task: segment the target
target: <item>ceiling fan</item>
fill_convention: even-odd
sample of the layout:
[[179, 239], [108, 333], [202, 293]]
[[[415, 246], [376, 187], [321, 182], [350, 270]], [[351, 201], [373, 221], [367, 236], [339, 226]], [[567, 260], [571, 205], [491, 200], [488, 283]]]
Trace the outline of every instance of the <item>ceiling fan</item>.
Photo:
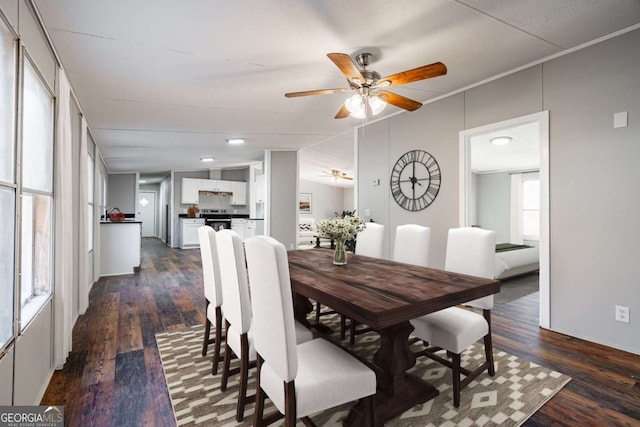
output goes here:
[[357, 92], [346, 101], [334, 118], [338, 119], [345, 118], [351, 115], [357, 118], [365, 118], [368, 110], [377, 115], [388, 104], [410, 111], [414, 111], [422, 106], [422, 103], [386, 90], [386, 88], [402, 85], [446, 74], [447, 70], [446, 66], [439, 62], [415, 68], [381, 78], [378, 72], [367, 69], [373, 54], [365, 52], [356, 56], [357, 66], [348, 54], [340, 53], [331, 53], [327, 55], [342, 72], [346, 76], [349, 88], [326, 89], [286, 93], [285, 96], [289, 98], [316, 95], [320, 95], [353, 91]]
[[328, 176], [333, 177], [336, 181], [339, 179], [343, 179], [351, 181], [353, 180], [353, 178], [348, 176], [347, 173], [341, 171], [336, 169], [332, 169], [331, 171], [323, 171], [321, 172], [325, 175], [322, 176]]

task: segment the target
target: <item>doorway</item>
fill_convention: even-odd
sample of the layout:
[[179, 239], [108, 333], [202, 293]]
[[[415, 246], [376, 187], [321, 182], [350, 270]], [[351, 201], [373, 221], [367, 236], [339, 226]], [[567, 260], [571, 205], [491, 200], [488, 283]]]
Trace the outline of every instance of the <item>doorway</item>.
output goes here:
[[138, 197], [138, 207], [140, 214], [140, 218], [142, 222], [142, 237], [156, 237], [156, 219], [157, 215], [156, 210], [156, 193], [154, 192], [140, 191]]
[[[473, 157], [483, 157], [478, 148], [481, 143], [489, 144], [491, 139], [498, 136], [508, 137], [504, 142], [510, 138], [514, 142], [519, 133], [526, 134], [531, 151], [531, 144], [535, 144], [535, 153], [538, 160], [536, 165], [522, 163], [513, 165], [493, 163], [500, 156], [491, 154], [486, 157], [487, 164], [483, 166], [485, 172], [490, 172], [492, 167], [497, 171], [501, 170], [509, 173], [516, 172], [520, 173], [537, 171], [539, 180], [539, 218], [537, 226], [539, 227], [538, 245], [539, 249], [539, 293], [540, 297], [539, 318], [539, 326], [549, 328], [550, 319], [549, 310], [549, 159], [549, 129], [548, 110], [538, 113], [499, 122], [463, 131], [459, 133], [460, 152], [460, 208], [459, 217], [461, 226], [469, 226], [476, 225], [477, 214], [475, 169], [478, 170], [478, 161], [474, 162]], [[509, 239], [516, 234], [511, 216], [502, 227], [510, 230], [505, 232]], [[514, 143], [513, 151], [517, 151]], [[497, 227], [494, 223], [491, 228]]]

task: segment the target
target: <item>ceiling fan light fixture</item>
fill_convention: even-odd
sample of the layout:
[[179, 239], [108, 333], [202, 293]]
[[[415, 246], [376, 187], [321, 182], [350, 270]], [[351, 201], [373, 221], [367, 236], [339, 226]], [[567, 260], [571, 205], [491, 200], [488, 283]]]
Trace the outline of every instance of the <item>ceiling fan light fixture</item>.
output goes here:
[[345, 106], [349, 111], [352, 115], [363, 112], [365, 108], [364, 103], [362, 97], [358, 92], [345, 101]]
[[384, 110], [387, 104], [387, 103], [381, 100], [379, 96], [376, 95], [369, 97], [368, 101], [369, 105], [369, 106], [373, 115], [377, 115], [378, 114]]
[[512, 138], [508, 136], [498, 136], [490, 139], [490, 142], [495, 145], [506, 145], [512, 142]]

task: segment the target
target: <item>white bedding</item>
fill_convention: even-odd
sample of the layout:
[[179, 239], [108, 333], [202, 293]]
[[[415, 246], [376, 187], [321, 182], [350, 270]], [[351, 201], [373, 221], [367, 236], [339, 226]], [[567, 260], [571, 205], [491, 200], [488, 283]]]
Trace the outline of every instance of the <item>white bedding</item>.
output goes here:
[[539, 249], [534, 247], [532, 248], [527, 248], [500, 252], [496, 253], [495, 262], [495, 271], [494, 275], [496, 279], [502, 279], [529, 272], [534, 271], [539, 269]]

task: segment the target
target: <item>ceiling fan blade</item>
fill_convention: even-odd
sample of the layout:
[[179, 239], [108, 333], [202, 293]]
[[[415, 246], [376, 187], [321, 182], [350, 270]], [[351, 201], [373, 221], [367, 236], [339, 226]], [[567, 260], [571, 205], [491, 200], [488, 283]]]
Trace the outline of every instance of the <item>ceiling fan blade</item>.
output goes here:
[[335, 119], [342, 119], [348, 117], [350, 114], [349, 110], [347, 109], [345, 105], [342, 105], [342, 106], [338, 113], [336, 114]]
[[409, 111], [413, 111], [416, 110], [422, 106], [422, 103], [418, 102], [406, 97], [387, 91], [378, 91], [377, 94], [381, 100], [387, 103]]
[[346, 77], [349, 82], [353, 82], [354, 80], [358, 80], [361, 84], [365, 83], [365, 79], [362, 75], [357, 66], [353, 61], [349, 55], [341, 53], [329, 53], [327, 55], [342, 72]]
[[352, 182], [353, 178], [346, 176], [341, 176], [339, 177], [346, 180], [351, 180]]
[[335, 89], [328, 89], [316, 90], [306, 91], [287, 93], [286, 92], [285, 97], [289, 98], [306, 96], [315, 95], [320, 95], [345, 92], [352, 90], [347, 88], [337, 88]]
[[[417, 81], [435, 77], [446, 74], [447, 70], [446, 66], [440, 62], [435, 63], [405, 71], [382, 78], [376, 81], [376, 86], [386, 87], [390, 87], [402, 85]], [[389, 85], [385, 83], [389, 81]]]

